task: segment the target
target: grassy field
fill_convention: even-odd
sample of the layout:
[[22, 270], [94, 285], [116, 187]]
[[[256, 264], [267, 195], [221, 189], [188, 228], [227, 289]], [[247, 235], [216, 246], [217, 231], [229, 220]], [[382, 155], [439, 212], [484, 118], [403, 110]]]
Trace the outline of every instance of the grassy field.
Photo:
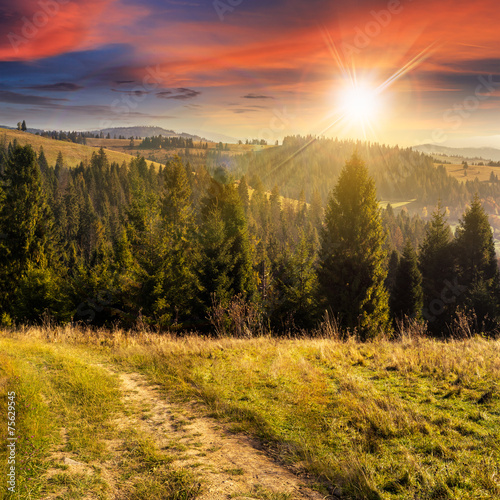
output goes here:
[[[66, 166], [71, 167], [75, 167], [82, 161], [86, 159], [90, 160], [93, 152], [97, 152], [100, 147], [93, 147], [86, 145], [75, 144], [71, 142], [59, 141], [15, 130], [0, 128], [0, 140], [6, 140], [7, 143], [16, 139], [19, 144], [23, 145], [30, 144], [38, 154], [42, 145], [49, 165], [55, 165], [59, 152], [62, 152]], [[116, 162], [121, 165], [124, 161], [128, 163], [132, 157], [128, 154], [108, 149], [104, 146], [106, 150], [106, 154], [110, 162]], [[157, 168], [159, 164], [154, 163]]]
[[[403, 336], [399, 341], [380, 340], [368, 343], [330, 338], [278, 339], [267, 337], [249, 339], [158, 336], [148, 332], [89, 332], [67, 329], [54, 330], [35, 329], [0, 333], [0, 413], [6, 416], [7, 390], [17, 392], [19, 413], [19, 454], [24, 460], [18, 474], [20, 498], [47, 498], [60, 492], [55, 498], [83, 498], [84, 491], [94, 494], [84, 498], [154, 498], [187, 499], [198, 496], [191, 473], [171, 468], [168, 453], [156, 448], [154, 436], [135, 436], [131, 429], [114, 427], [113, 418], [124, 412], [116, 378], [101, 366], [140, 373], [162, 388], [161, 397], [173, 401], [199, 401], [207, 413], [230, 426], [232, 431], [257, 437], [269, 454], [284, 464], [313, 474], [317, 489], [327, 498], [364, 499], [500, 499], [500, 399], [498, 395], [500, 371], [500, 342], [478, 338], [441, 342], [414, 335]], [[95, 471], [75, 477], [65, 470], [55, 471], [54, 448], [62, 445]], [[128, 443], [119, 475], [111, 489], [106, 474], [95, 472], [114, 453], [111, 443], [119, 437]], [[128, 495], [115, 496], [117, 484]], [[295, 498], [286, 496], [255, 496], [250, 498]]]
[[[500, 176], [500, 167], [486, 166], [473, 165], [469, 165], [469, 168], [467, 170], [467, 175], [464, 175], [464, 170], [462, 164], [445, 164], [444, 166], [449, 176], [456, 178], [460, 182], [464, 183], [468, 181], [472, 181], [476, 178], [481, 182], [488, 182], [490, 178], [491, 172], [493, 171], [495, 175]], [[437, 166], [440, 163], [436, 163]]]

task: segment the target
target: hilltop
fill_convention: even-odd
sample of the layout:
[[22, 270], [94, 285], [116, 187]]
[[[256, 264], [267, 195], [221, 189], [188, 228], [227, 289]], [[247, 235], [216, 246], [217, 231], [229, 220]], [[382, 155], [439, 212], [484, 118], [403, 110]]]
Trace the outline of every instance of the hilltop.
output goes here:
[[[7, 143], [17, 140], [18, 143], [22, 145], [30, 144], [38, 153], [42, 146], [48, 162], [51, 166], [55, 164], [59, 151], [63, 154], [64, 160], [67, 167], [76, 167], [81, 161], [88, 160], [92, 157], [92, 153], [97, 152], [99, 148], [41, 137], [30, 133], [11, 129], [0, 128], [0, 141]], [[107, 156], [110, 162], [116, 162], [120, 164], [124, 162], [129, 163], [133, 156], [128, 154], [111, 150], [105, 148]], [[153, 162], [156, 168], [161, 164]]]
[[425, 153], [429, 155], [451, 157], [446, 159], [451, 161], [457, 158], [476, 161], [490, 160], [495, 161], [500, 161], [500, 149], [491, 147], [476, 147], [458, 148], [443, 146], [432, 144], [422, 144], [424, 145], [419, 145], [412, 148], [413, 150]]
[[132, 136], [141, 138], [150, 137], [161, 135], [164, 137], [182, 137], [187, 139], [190, 138], [197, 142], [203, 139], [203, 138], [199, 136], [183, 132], [179, 133], [171, 130], [156, 126], [133, 126], [129, 127], [117, 127], [94, 130], [90, 133], [99, 134], [102, 132], [105, 136], [109, 133], [111, 137], [116, 136], [123, 136], [127, 138]]

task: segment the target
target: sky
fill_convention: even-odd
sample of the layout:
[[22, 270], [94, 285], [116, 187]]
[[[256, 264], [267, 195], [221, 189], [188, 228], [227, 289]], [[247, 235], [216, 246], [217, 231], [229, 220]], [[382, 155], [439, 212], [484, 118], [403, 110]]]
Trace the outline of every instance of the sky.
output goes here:
[[0, 0], [0, 124], [14, 126], [24, 118], [30, 128], [84, 130], [136, 125], [154, 125], [188, 133], [218, 133], [237, 139], [260, 138], [272, 143], [292, 134], [344, 137], [410, 146], [425, 143], [500, 147], [500, 30], [498, 26], [500, 7], [497, 0], [388, 0], [329, 1], [317, 0], [23, 0]]

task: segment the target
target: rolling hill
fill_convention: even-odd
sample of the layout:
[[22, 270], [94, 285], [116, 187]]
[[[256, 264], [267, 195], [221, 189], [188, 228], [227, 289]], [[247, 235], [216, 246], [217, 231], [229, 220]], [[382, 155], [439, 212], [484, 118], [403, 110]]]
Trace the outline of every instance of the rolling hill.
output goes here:
[[[69, 167], [75, 167], [82, 161], [86, 159], [89, 160], [94, 152], [98, 151], [97, 147], [86, 146], [74, 143], [55, 140], [16, 130], [10, 129], [0, 128], [0, 141], [8, 143], [15, 140], [22, 145], [31, 144], [35, 151], [39, 152], [42, 146], [49, 165], [54, 165], [60, 151], [63, 154], [65, 165]], [[116, 162], [120, 164], [124, 162], [128, 162], [134, 157], [128, 154], [111, 150], [105, 148], [107, 156], [110, 162]], [[157, 168], [161, 164], [153, 162]]]
[[487, 160], [500, 161], [500, 149], [489, 147], [481, 147], [454, 148], [431, 144], [423, 144], [412, 148], [413, 150], [432, 155], [444, 155], [453, 158], [461, 158], [480, 161], [483, 160]]

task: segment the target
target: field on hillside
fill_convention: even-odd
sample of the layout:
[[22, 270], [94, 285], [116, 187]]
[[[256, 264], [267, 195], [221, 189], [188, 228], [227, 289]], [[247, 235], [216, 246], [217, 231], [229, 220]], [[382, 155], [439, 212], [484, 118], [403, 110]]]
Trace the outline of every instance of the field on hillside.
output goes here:
[[[7, 416], [7, 391], [16, 391], [17, 419], [18, 494], [10, 498], [74, 498], [181, 499], [248, 498], [273, 500], [312, 499], [491, 499], [500, 497], [500, 342], [478, 338], [440, 342], [407, 332], [399, 341], [380, 340], [369, 343], [337, 340], [332, 329], [332, 338], [279, 339], [266, 337], [244, 339], [159, 336], [149, 332], [87, 331], [63, 327], [54, 329], [27, 329], [0, 332], [0, 412]], [[2, 467], [7, 461], [0, 455]]]
[[[138, 153], [146, 158], [155, 156], [163, 161], [165, 157], [172, 157], [178, 154], [184, 155], [185, 148], [161, 149], [140, 149], [136, 147], [141, 143], [141, 139], [134, 139], [134, 147], [130, 147], [130, 139], [103, 139], [87, 138], [87, 145], [94, 147], [101, 147], [135, 156]], [[223, 154], [230, 155], [241, 154], [253, 151], [261, 151], [275, 146], [268, 145], [264, 146], [247, 144], [227, 144], [229, 150], [224, 150]], [[207, 150], [195, 148], [189, 148], [190, 155], [201, 155], [205, 158]], [[202, 141], [207, 143], [209, 150], [215, 150], [219, 143], [208, 141]], [[194, 144], [199, 144], [195, 140]]]
[[[88, 145], [82, 145], [69, 142], [55, 140], [20, 131], [0, 128], [0, 140], [6, 140], [7, 143], [16, 139], [19, 144], [23, 145], [30, 144], [38, 154], [42, 145], [49, 165], [55, 165], [59, 152], [62, 152], [66, 166], [71, 167], [75, 167], [82, 161], [86, 159], [90, 160], [92, 153], [98, 151], [98, 147], [92, 147]], [[131, 158], [130, 154], [116, 151], [105, 148], [107, 156], [110, 162], [116, 162], [122, 165], [123, 161], [130, 162]], [[154, 163], [157, 168], [159, 164]]]
[[[467, 175], [464, 175], [464, 170], [462, 164], [444, 164], [445, 169], [450, 176], [455, 177], [459, 181], [464, 183], [468, 181], [472, 181], [476, 178], [481, 182], [488, 182], [490, 178], [491, 172], [500, 177], [500, 167], [487, 166], [483, 166], [473, 165], [469, 164], [469, 168], [467, 170]], [[436, 163], [437, 165], [441, 163]]]

